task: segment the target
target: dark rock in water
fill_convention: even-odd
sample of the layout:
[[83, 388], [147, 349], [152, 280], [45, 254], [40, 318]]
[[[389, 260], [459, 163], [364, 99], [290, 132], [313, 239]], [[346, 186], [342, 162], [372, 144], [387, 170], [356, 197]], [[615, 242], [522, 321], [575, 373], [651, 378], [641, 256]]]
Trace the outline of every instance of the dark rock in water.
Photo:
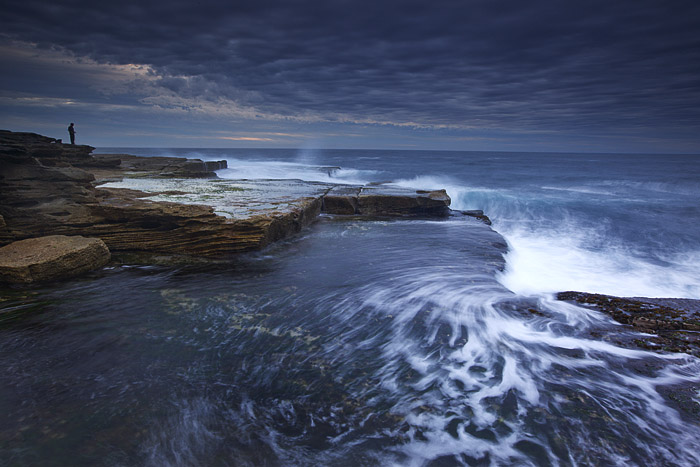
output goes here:
[[484, 214], [483, 210], [465, 210], [461, 211], [457, 210], [452, 211], [453, 214], [457, 213], [466, 216], [473, 217], [480, 220], [488, 225], [492, 225], [490, 218]]
[[[681, 352], [700, 357], [700, 304], [700, 300], [638, 297], [629, 298], [581, 292], [569, 291], [558, 293], [556, 297], [560, 300], [573, 302], [596, 309], [609, 315], [618, 322], [628, 325], [633, 329], [644, 334], [637, 336], [614, 339], [616, 344], [624, 347], [639, 348], [656, 352]], [[698, 392], [698, 385], [685, 383], [671, 386], [660, 386], [659, 390], [681, 414], [692, 423], [697, 423], [699, 411], [696, 399]], [[624, 327], [616, 326], [609, 329], [613, 332], [626, 329]]]
[[372, 216], [446, 216], [449, 212], [449, 206], [451, 201], [445, 190], [426, 191], [384, 186], [376, 187], [363, 187], [358, 198], [358, 214]]
[[330, 178], [332, 176], [341, 169], [341, 167], [335, 166], [321, 166], [323, 167], [318, 167], [318, 170], [322, 172], [327, 174]]
[[634, 342], [638, 345], [651, 350], [661, 350], [675, 352], [684, 352], [700, 356], [700, 300], [664, 298], [648, 298], [640, 297], [628, 298], [580, 292], [567, 291], [558, 293], [557, 300], [572, 301], [589, 306], [608, 314], [618, 322], [632, 326], [635, 330], [654, 335], [648, 338], [639, 339]]
[[69, 236], [56, 235], [44, 237], [27, 239], [15, 242], [0, 248], [0, 282], [27, 283], [74, 277], [88, 271], [102, 267], [110, 260], [110, 251], [101, 239], [93, 238], [85, 238], [81, 236]]
[[431, 217], [448, 215], [450, 199], [445, 190], [423, 191], [390, 186], [368, 186], [364, 187], [352, 186], [337, 186], [330, 189], [324, 197], [323, 206], [323, 212], [330, 214], [373, 216], [388, 216], [411, 217], [426, 216]]
[[323, 202], [322, 211], [329, 214], [348, 215], [355, 215], [358, 211], [358, 197], [362, 187], [356, 187], [338, 186], [332, 188], [323, 198]]
[[187, 159], [183, 164], [174, 164], [172, 172], [162, 172], [161, 176], [185, 177], [206, 178], [216, 178], [215, 170], [218, 170], [227, 168], [227, 163], [225, 160], [219, 161], [203, 161], [196, 159]]

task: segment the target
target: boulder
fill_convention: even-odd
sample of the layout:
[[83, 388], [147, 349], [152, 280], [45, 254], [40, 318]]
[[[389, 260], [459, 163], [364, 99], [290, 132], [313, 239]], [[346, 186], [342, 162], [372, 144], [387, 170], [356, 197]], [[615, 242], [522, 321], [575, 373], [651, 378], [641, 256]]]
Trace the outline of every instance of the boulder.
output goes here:
[[29, 283], [74, 277], [88, 271], [102, 267], [110, 260], [110, 251], [101, 239], [95, 238], [87, 238], [80, 236], [53, 235], [44, 237], [33, 238], [17, 241], [0, 248], [0, 281], [15, 283]]

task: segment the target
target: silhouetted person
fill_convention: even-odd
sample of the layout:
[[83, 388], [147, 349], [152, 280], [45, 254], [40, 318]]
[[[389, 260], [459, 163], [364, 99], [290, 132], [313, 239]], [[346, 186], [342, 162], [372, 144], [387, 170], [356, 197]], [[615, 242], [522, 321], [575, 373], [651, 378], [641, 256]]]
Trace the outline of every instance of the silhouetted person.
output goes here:
[[71, 144], [74, 145], [75, 143], [75, 132], [74, 123], [70, 123], [68, 130], [70, 137]]

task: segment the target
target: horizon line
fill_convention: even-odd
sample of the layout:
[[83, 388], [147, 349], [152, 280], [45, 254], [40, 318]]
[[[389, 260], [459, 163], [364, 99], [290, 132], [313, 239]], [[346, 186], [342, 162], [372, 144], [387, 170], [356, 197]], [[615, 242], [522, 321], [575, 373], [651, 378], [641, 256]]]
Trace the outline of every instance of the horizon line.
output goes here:
[[598, 152], [580, 151], [532, 150], [469, 150], [439, 149], [415, 149], [357, 148], [320, 148], [286, 147], [197, 147], [160, 146], [95, 146], [95, 149], [168, 149], [191, 150], [244, 150], [248, 149], [259, 150], [302, 150], [327, 151], [331, 150], [352, 151], [372, 151], [421, 152], [429, 151], [432, 152], [488, 152], [496, 153], [559, 154], [580, 154], [603, 155], [671, 155], [700, 156], [700, 153], [668, 152]]

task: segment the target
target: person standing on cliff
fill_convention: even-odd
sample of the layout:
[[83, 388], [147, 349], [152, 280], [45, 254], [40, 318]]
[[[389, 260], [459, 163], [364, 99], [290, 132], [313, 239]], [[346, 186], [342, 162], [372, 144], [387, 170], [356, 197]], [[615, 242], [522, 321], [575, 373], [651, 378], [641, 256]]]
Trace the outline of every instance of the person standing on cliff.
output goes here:
[[75, 132], [74, 123], [70, 123], [68, 130], [70, 137], [71, 144], [74, 145], [75, 143]]

